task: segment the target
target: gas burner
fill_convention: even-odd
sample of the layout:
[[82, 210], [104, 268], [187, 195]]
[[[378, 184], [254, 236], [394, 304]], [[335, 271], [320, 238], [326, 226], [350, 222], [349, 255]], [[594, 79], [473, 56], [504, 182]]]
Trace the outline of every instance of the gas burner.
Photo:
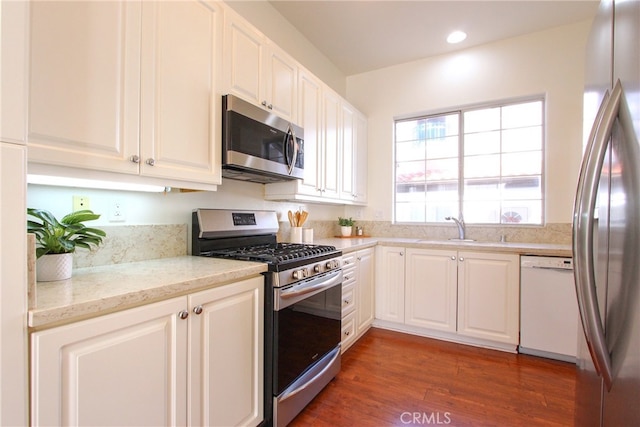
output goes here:
[[321, 245], [315, 245], [291, 243], [278, 243], [272, 244], [213, 250], [201, 253], [202, 256], [231, 258], [236, 259], [266, 262], [273, 264], [282, 263], [295, 260], [311, 259], [319, 255], [327, 254], [336, 252], [335, 246]]

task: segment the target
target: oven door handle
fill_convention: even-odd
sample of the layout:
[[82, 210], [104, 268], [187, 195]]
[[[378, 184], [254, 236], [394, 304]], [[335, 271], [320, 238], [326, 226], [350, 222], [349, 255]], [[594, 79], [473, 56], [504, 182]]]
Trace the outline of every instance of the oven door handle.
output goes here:
[[343, 279], [342, 269], [331, 272], [320, 277], [314, 278], [305, 283], [293, 286], [287, 289], [275, 289], [274, 310], [278, 311], [294, 304], [306, 298], [315, 294], [320, 293], [328, 289], [341, 284]]
[[295, 387], [294, 389], [289, 391], [285, 390], [283, 394], [278, 398], [279, 401], [283, 401], [289, 399], [303, 391], [307, 388], [312, 385], [320, 378], [330, 369], [333, 367], [337, 360], [341, 355], [341, 345], [339, 344], [335, 349], [330, 352], [334, 354], [332, 354], [326, 364], [321, 371], [314, 375], [313, 378], [307, 380], [304, 376], [301, 379], [305, 380], [301, 386], [296, 387], [298, 384], [298, 381], [294, 382], [291, 387]]

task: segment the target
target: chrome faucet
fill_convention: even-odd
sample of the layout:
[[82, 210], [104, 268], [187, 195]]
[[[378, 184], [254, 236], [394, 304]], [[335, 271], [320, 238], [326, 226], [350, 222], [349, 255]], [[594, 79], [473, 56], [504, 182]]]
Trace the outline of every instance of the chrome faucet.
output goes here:
[[455, 222], [458, 228], [459, 237], [459, 240], [465, 240], [465, 224], [464, 222], [462, 213], [459, 214], [459, 219], [454, 217], [449, 216], [445, 217], [445, 220], [451, 220]]

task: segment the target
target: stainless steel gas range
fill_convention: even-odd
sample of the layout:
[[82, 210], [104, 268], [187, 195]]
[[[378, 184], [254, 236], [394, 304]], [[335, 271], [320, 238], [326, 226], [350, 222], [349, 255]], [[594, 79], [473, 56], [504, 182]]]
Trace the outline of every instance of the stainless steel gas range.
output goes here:
[[268, 264], [268, 271], [265, 275], [265, 405], [265, 425], [285, 426], [333, 379], [340, 369], [341, 307], [342, 270], [340, 260], [342, 253], [332, 246], [288, 243], [278, 243], [276, 237], [278, 226], [277, 214], [272, 211], [197, 209], [192, 213], [192, 255], [264, 262]]

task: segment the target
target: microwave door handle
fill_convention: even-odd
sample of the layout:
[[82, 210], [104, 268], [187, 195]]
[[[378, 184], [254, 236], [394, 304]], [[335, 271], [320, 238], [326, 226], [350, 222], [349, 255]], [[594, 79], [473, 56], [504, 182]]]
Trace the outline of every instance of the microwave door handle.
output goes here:
[[[288, 174], [291, 175], [297, 161], [298, 152], [298, 148], [297, 139], [294, 131], [291, 125], [289, 125], [287, 131], [285, 138], [285, 159], [287, 163]], [[289, 148], [290, 142], [293, 147], [293, 151], [291, 155], [291, 159], [289, 159], [289, 154], [290, 150]]]

